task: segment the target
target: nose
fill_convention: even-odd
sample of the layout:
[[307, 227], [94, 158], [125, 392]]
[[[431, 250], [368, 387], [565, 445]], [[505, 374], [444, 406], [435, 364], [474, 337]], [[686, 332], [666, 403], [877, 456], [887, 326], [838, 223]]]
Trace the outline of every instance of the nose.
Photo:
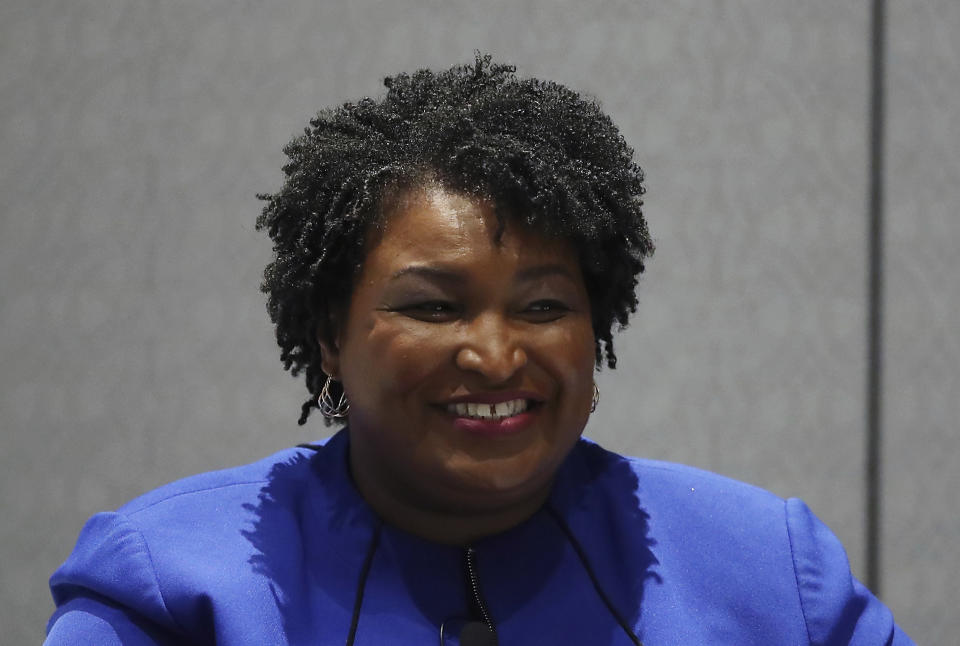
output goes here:
[[490, 313], [478, 316], [466, 327], [462, 342], [456, 353], [456, 366], [462, 370], [478, 373], [494, 384], [506, 382], [525, 366], [528, 359], [519, 332], [513, 329], [509, 321], [499, 314]]

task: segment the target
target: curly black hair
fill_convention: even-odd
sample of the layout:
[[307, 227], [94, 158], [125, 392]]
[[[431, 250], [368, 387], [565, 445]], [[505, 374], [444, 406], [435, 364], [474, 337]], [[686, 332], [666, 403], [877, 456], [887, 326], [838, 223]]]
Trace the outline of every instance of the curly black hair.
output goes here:
[[477, 53], [475, 62], [437, 73], [426, 70], [385, 78], [386, 96], [378, 99], [367, 98], [322, 111], [283, 149], [290, 161], [283, 167], [285, 181], [278, 193], [257, 195], [266, 202], [256, 228], [267, 230], [274, 244], [275, 259], [265, 268], [262, 290], [268, 294], [267, 308], [274, 325], [284, 367], [295, 376], [304, 371], [311, 398], [303, 404], [299, 423], [304, 424], [327, 377], [322, 371], [318, 332], [330, 334], [331, 316], [346, 304], [363, 259], [365, 237], [378, 220], [385, 199], [395, 191], [434, 180], [446, 188], [493, 200], [501, 227], [508, 217], [546, 234], [570, 239], [576, 247], [591, 303], [597, 366], [616, 367], [612, 336], [614, 321], [622, 328], [637, 305], [635, 284], [654, 248], [642, 211], [643, 173], [616, 126], [596, 103], [557, 83], [517, 77], [513, 66], [492, 63], [490, 56]]

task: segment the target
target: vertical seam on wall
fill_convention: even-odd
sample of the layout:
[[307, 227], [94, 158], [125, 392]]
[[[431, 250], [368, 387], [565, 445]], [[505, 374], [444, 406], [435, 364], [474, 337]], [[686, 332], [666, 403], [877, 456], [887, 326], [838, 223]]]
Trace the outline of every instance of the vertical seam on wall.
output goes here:
[[883, 299], [884, 275], [883, 254], [884, 196], [883, 175], [884, 171], [885, 65], [886, 0], [873, 0], [871, 7], [870, 62], [869, 142], [868, 257], [868, 360], [867, 364], [866, 435], [866, 584], [879, 597], [882, 582], [880, 573], [881, 553], [881, 518], [882, 406]]

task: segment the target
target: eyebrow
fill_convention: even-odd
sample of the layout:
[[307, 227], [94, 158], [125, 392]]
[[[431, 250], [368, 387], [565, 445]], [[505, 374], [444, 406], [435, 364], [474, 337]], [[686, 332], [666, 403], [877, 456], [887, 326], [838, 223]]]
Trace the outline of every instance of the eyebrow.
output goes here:
[[395, 280], [408, 275], [419, 276], [438, 282], [453, 283], [462, 283], [466, 281], [463, 275], [454, 271], [435, 266], [427, 265], [411, 265], [400, 269], [391, 276], [391, 280]]
[[[391, 277], [392, 281], [408, 275], [419, 276], [439, 282], [458, 284], [467, 282], [466, 276], [460, 272], [442, 267], [430, 265], [411, 265], [396, 271]], [[517, 272], [516, 280], [523, 282], [535, 280], [556, 275], [564, 277], [570, 280], [576, 280], [570, 270], [564, 265], [557, 263], [552, 263], [524, 268]]]

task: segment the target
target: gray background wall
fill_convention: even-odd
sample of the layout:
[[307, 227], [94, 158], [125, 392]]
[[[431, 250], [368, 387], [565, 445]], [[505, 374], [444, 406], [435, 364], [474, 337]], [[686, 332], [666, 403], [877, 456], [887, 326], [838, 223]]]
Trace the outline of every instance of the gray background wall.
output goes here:
[[[303, 387], [282, 372], [258, 286], [270, 244], [252, 228], [260, 206], [253, 194], [278, 187], [283, 145], [319, 107], [379, 92], [381, 77], [398, 71], [470, 61], [477, 48], [519, 65], [521, 74], [553, 78], [598, 97], [621, 126], [649, 177], [648, 214], [659, 248], [641, 288], [641, 309], [618, 343], [621, 369], [601, 373], [602, 403], [587, 433], [624, 452], [691, 463], [805, 499], [845, 540], [855, 571], [863, 575], [867, 280], [869, 1], [636, 2], [476, 1], [187, 2], [5, 0], [0, 9], [0, 491], [0, 619], [5, 643], [37, 643], [51, 608], [44, 580], [69, 551], [85, 518], [173, 478], [242, 462], [325, 433], [321, 424], [295, 425]], [[887, 213], [883, 425], [883, 597], [919, 644], [950, 644], [960, 629], [956, 608], [960, 393], [960, 217], [960, 63], [960, 2], [891, 0], [889, 8]]]

